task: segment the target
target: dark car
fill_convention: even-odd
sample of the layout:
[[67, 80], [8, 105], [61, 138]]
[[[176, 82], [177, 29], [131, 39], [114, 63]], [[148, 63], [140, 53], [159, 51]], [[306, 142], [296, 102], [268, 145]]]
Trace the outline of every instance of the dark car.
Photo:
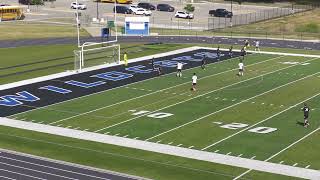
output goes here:
[[233, 13], [228, 11], [225, 9], [217, 9], [215, 10], [211, 10], [209, 11], [209, 15], [217, 17], [222, 17], [231, 18], [233, 15]]
[[157, 10], [160, 11], [165, 11], [172, 12], [176, 9], [168, 4], [158, 4], [157, 6]]
[[155, 6], [150, 3], [138, 3], [138, 7], [139, 7], [149, 10], [154, 10], [157, 8]]
[[118, 13], [127, 14], [131, 14], [132, 12], [128, 7], [124, 6], [117, 6], [113, 8], [113, 12], [115, 12], [115, 8], [116, 8], [116, 12]]

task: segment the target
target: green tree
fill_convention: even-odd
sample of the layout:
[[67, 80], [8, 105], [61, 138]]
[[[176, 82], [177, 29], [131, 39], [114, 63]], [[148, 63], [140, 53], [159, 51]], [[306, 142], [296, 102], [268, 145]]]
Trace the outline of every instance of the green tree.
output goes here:
[[184, 8], [184, 10], [188, 12], [188, 13], [193, 12], [194, 12], [195, 8], [196, 7], [192, 6], [192, 4], [187, 4]]
[[43, 5], [44, 4], [43, 0], [32, 0], [31, 3], [33, 5]]

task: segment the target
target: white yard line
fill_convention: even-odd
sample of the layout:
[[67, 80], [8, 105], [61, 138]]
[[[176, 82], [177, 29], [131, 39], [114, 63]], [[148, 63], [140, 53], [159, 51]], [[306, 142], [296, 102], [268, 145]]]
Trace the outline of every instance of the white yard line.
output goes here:
[[[170, 87], [159, 90], [149, 93], [136, 97], [122, 101], [106, 106], [101, 107], [93, 110], [82, 113], [80, 113], [76, 115], [49, 123], [50, 124], [54, 124], [71, 119], [77, 117], [88, 114], [104, 109], [118, 105], [124, 103], [138, 99], [154, 94], [161, 92], [190, 83], [189, 81], [184, 83], [183, 83], [175, 85], [176, 86], [170, 86]], [[215, 76], [230, 72], [238, 69], [236, 68], [234, 69], [233, 69], [210, 75], [199, 78], [199, 80], [204, 79]], [[270, 58], [272, 59], [267, 59], [264, 61], [262, 61], [248, 65], [249, 66], [250, 66], [270, 61], [276, 59], [284, 57], [282, 56], [278, 56], [280, 57]], [[191, 70], [199, 67], [195, 67], [193, 68], [188, 69], [185, 71]], [[177, 73], [175, 72], [167, 74], [167, 75]], [[226, 61], [219, 61], [221, 62], [216, 62], [219, 63], [221, 63]], [[136, 82], [136, 83], [143, 82], [143, 81], [138, 81], [140, 82]], [[236, 58], [232, 58], [228, 60], [231, 60]], [[42, 108], [48, 107], [46, 106], [44, 107], [39, 107]], [[128, 85], [135, 84], [133, 83], [132, 83]], [[212, 63], [212, 64], [216, 64], [217, 63]], [[78, 98], [74, 98], [77, 99], [79, 99]], [[150, 78], [153, 79], [155, 78]], [[149, 80], [151, 79], [146, 79]], [[124, 86], [119, 86], [122, 87]], [[89, 94], [92, 95], [94, 94]], [[66, 102], [68, 101], [63, 101]], [[147, 80], [143, 80], [145, 81]], [[117, 88], [119, 88], [118, 86]], [[113, 89], [115, 89], [114, 87]], [[84, 95], [83, 97], [85, 97]], [[80, 98], [82, 97], [78, 97]], [[57, 104], [59, 104], [58, 102]], [[50, 104], [49, 106], [51, 106]], [[26, 112], [28, 112], [27, 110]], [[16, 113], [15, 115], [17, 115]]]
[[191, 100], [197, 98], [207, 95], [220, 90], [230, 87], [235, 85], [240, 84], [244, 82], [249, 81], [256, 78], [260, 78], [259, 77], [274, 73], [275, 72], [283, 70], [298, 65], [293, 65], [283, 68], [279, 69], [275, 71], [273, 71], [254, 77], [231, 84], [228, 85], [211, 91], [204, 93], [194, 97], [181, 101], [180, 102], [169, 105], [154, 111], [151, 111], [145, 114], [138, 116], [129, 119], [112, 125], [99, 129], [93, 132], [99, 132], [109, 128], [117, 126], [130, 121], [134, 120], [143, 116], [151, 114], [164, 109], [172, 107], [177, 105]]
[[170, 155], [188, 158], [198, 160], [233, 166], [260, 171], [284, 175], [296, 177], [300, 178], [313, 179], [320, 179], [320, 172], [317, 170], [301, 168], [302, 167], [295, 167], [274, 163], [231, 156], [224, 155], [211, 152], [207, 152], [188, 148], [155, 143], [146, 141], [131, 139], [115, 136], [113, 136], [96, 133], [64, 128], [53, 126], [33, 123], [5, 118], [0, 118], [0, 125], [34, 131], [61, 136], [84, 140], [108, 144], [111, 144], [124, 147], [137, 149]]
[[[285, 151], [298, 143], [310, 136], [319, 130], [320, 130], [320, 127], [316, 129], [303, 137], [290, 145], [283, 149], [277, 153], [271, 156], [264, 161], [264, 162], [268, 162], [268, 161], [277, 156], [281, 153]], [[233, 179], [236, 180], [242, 177], [253, 170], [255, 169], [250, 169], [246, 171], [235, 178]], [[310, 177], [305, 179], [312, 179], [316, 180], [320, 179], [320, 176], [318, 177]], [[320, 174], [320, 171], [318, 171], [319, 173]]]
[[267, 121], [293, 108], [299, 105], [301, 105], [302, 102], [305, 102], [309, 100], [314, 98], [315, 97], [320, 95], [320, 93], [318, 93], [314, 95], [297, 103], [296, 104], [285, 109], [271, 116], [270, 116], [267, 118], [254, 124], [243, 129], [235, 133], [212, 144], [207, 146], [201, 150], [205, 150], [220, 143], [233, 137], [234, 136], [235, 136], [243, 132], [248, 130], [248, 129], [252, 128], [257, 125]]
[[[292, 81], [288, 83], [277, 87], [262, 93], [244, 100], [241, 101], [219, 110], [211, 113], [189, 122], [176, 127], [161, 133], [151, 137], [145, 140], [150, 140], [160, 136], [164, 134], [166, 134], [175, 130], [180, 129], [180, 128], [188, 125], [201, 120], [215, 114], [220, 112], [238, 105], [243, 103], [244, 102], [250, 101], [250, 100], [263, 95], [267, 93], [271, 92], [280, 88], [291, 84], [296, 82], [310, 77], [315, 75], [316, 74], [320, 73], [318, 72], [311, 75], [301, 78], [297, 80]], [[201, 150], [203, 150], [207, 149], [207, 147], [206, 147]], [[292, 67], [291, 65], [290, 67]]]

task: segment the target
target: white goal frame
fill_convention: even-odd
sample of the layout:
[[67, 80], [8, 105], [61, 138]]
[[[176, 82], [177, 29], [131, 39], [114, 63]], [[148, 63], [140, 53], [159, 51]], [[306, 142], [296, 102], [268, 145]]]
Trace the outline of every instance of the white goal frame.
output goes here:
[[[75, 59], [74, 70], [78, 72], [82, 72], [84, 68], [86, 62], [85, 54], [83, 53], [98, 50], [109, 49], [113, 49], [117, 48], [117, 52], [116, 52], [118, 55], [117, 59], [115, 59], [115, 64], [120, 64], [121, 56], [121, 49], [120, 44], [114, 44], [106, 46], [92, 48], [90, 49], [83, 49], [86, 47], [101, 45], [101, 43], [87, 43], [89, 42], [85, 43], [84, 42], [85, 46], [82, 46], [81, 50], [75, 50], [74, 53]], [[106, 65], [105, 64], [101, 64], [99, 65], [95, 65], [101, 68], [102, 65]], [[93, 67], [89, 67], [91, 68], [95, 67], [94, 65]], [[106, 44], [105, 42], [104, 44]]]

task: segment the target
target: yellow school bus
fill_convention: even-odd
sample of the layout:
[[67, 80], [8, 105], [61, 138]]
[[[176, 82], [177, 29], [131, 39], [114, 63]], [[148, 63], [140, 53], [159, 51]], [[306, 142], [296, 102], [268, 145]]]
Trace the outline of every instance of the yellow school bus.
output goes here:
[[17, 20], [24, 19], [23, 9], [21, 7], [17, 6], [3, 5], [4, 6], [0, 6], [0, 16], [1, 20]]
[[[132, 0], [116, 0], [117, 3], [122, 4], [131, 4], [132, 2]], [[100, 2], [114, 3], [116, 1], [114, 0], [100, 0]]]

